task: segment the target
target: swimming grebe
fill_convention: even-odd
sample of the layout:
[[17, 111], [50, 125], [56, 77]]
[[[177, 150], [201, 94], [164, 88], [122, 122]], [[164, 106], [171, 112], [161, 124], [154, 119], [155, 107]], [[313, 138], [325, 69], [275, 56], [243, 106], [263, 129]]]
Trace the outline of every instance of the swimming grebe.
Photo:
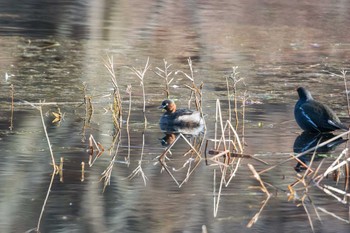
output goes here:
[[299, 96], [299, 100], [297, 102], [295, 106], [294, 113], [296, 121], [301, 128], [306, 131], [313, 132], [318, 132], [320, 133], [325, 132], [329, 132], [334, 130], [341, 129], [348, 130], [348, 127], [341, 123], [341, 122], [335, 113], [328, 106], [314, 100], [310, 92], [303, 87], [299, 87], [297, 90]]
[[176, 105], [173, 100], [172, 100], [166, 99], [168, 100], [164, 100], [159, 108], [161, 109], [165, 109], [166, 111], [160, 119], [160, 126], [164, 125], [180, 127], [196, 127], [200, 126], [204, 124], [204, 120], [201, 116], [200, 112], [191, 110], [189, 109], [176, 109]]

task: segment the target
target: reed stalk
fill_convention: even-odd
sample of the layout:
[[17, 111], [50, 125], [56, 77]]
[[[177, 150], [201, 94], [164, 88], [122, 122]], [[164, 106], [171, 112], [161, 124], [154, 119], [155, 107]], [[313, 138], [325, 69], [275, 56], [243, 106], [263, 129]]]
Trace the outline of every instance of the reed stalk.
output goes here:
[[150, 69], [149, 58], [150, 57], [148, 57], [145, 65], [143, 69], [138, 70], [134, 67], [132, 67], [130, 68], [139, 79], [140, 80], [140, 84], [142, 89], [143, 103], [143, 108], [144, 122], [144, 126], [145, 130], [147, 126], [146, 109], [146, 98], [144, 82], [146, 80], [144, 80], [146, 72]]
[[14, 110], [14, 85], [12, 84], [10, 85], [10, 89], [11, 105], [11, 109], [10, 124], [10, 128], [9, 126], [10, 131], [12, 131], [14, 126], [13, 126]]
[[162, 69], [158, 67], [156, 67], [156, 69], [155, 73], [160, 77], [164, 79], [165, 83], [165, 90], [166, 98], [169, 99], [170, 95], [170, 85], [174, 79], [174, 77], [170, 79], [171, 74], [172, 76], [173, 71], [168, 71], [172, 64], [167, 65], [169, 64], [167, 62], [164, 58], [163, 60], [164, 64], [164, 68]]

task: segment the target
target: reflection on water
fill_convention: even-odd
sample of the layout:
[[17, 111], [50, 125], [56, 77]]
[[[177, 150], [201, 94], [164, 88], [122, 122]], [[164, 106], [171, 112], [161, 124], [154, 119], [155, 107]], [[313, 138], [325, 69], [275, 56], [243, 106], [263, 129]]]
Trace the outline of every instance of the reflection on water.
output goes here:
[[[301, 84], [311, 88], [320, 101], [329, 104], [343, 118], [347, 118], [343, 79], [329, 73], [337, 73], [349, 64], [349, 30], [344, 29], [350, 22], [348, 15], [350, 2], [319, 2], [267, 1], [224, 1], [220, 4], [210, 1], [167, 1], [146, 3], [139, 1], [89, 1], [59, 2], [30, 0], [25, 2], [4, 0], [0, 4], [0, 43], [2, 50], [0, 57], [0, 149], [0, 232], [25, 232], [36, 226], [49, 185], [52, 170], [48, 148], [39, 114], [28, 102], [38, 103], [45, 100], [44, 118], [56, 160], [63, 158], [63, 182], [56, 176], [44, 211], [40, 232], [200, 232], [203, 224], [211, 232], [231, 232], [233, 228], [243, 232], [274, 232], [278, 229], [288, 232], [311, 232], [309, 216], [317, 232], [347, 232], [349, 228], [349, 213], [345, 195], [337, 193], [333, 190], [345, 190], [347, 179], [345, 165], [338, 168], [331, 165], [345, 147], [344, 139], [323, 149], [332, 155], [325, 159], [318, 174], [334, 168], [341, 174], [336, 182], [326, 178], [305, 176], [308, 181], [319, 181], [318, 186], [308, 186], [308, 192], [299, 193], [297, 187], [293, 202], [290, 186], [300, 180], [293, 168], [296, 161], [287, 160], [293, 151], [293, 141], [300, 152], [320, 141], [318, 137], [306, 138], [302, 135], [295, 140], [296, 135], [299, 131], [292, 114], [294, 104], [297, 99], [295, 88]], [[158, 159], [166, 150], [158, 141], [165, 136], [158, 124], [160, 116], [157, 106], [165, 97], [165, 83], [153, 71], [164, 68], [164, 57], [170, 65], [168, 72], [173, 79], [169, 86], [170, 96], [185, 107], [191, 95], [189, 79], [180, 70], [195, 77], [195, 83], [203, 86], [203, 111], [206, 115], [207, 132], [196, 137], [180, 137], [176, 134], [166, 134], [167, 146], [174, 145], [165, 160], [169, 173], [165, 172]], [[227, 152], [210, 156], [217, 159], [208, 166], [201, 159], [205, 151], [184, 156], [194, 146], [215, 138], [220, 141], [220, 125], [216, 128], [216, 98], [221, 100], [223, 119], [228, 118], [230, 107], [237, 105], [240, 111], [231, 115], [239, 118], [237, 130], [239, 137], [244, 131], [244, 153], [239, 152], [233, 147], [225, 148], [237, 158], [228, 157]], [[116, 76], [122, 97], [123, 127], [117, 138], [112, 114], [113, 86], [104, 65], [106, 54], [114, 56]], [[146, 94], [146, 113], [148, 124], [144, 127], [142, 87], [139, 80], [129, 68], [143, 69], [148, 56], [152, 68], [147, 72], [143, 81]], [[232, 70], [236, 65], [245, 83], [240, 83], [236, 93], [227, 93], [226, 77]], [[88, 167], [90, 134], [104, 149], [92, 167]], [[259, 172], [278, 164], [275, 168], [259, 174], [272, 196], [267, 202], [259, 181], [252, 176], [249, 163]], [[112, 163], [110, 184], [103, 193], [101, 174]], [[311, 199], [315, 209], [306, 204], [311, 216], [297, 204], [305, 193]], [[10, 130], [12, 83], [14, 96], [13, 131]], [[52, 123], [59, 108], [64, 117], [59, 124]], [[131, 104], [128, 130], [125, 124], [130, 102]], [[188, 68], [187, 57], [192, 57], [193, 71]], [[82, 182], [81, 162], [85, 162], [84, 182]], [[180, 182], [186, 181], [179, 189], [170, 173]], [[250, 228], [245, 228], [254, 216], [259, 216]], [[140, 168], [147, 178], [145, 186], [141, 175]], [[315, 161], [311, 169], [315, 171], [320, 161]], [[269, 165], [250, 159], [255, 156]], [[209, 142], [208, 150], [213, 149], [214, 140]], [[322, 216], [322, 225], [318, 219], [315, 211]], [[127, 86], [132, 85], [130, 100]], [[91, 99], [91, 108], [83, 102]], [[340, 164], [347, 161], [345, 156], [340, 158]], [[234, 166], [222, 165], [234, 161]], [[186, 130], [181, 129], [183, 134], [192, 134]], [[249, 97], [245, 103], [244, 90]], [[217, 185], [213, 186], [215, 173]], [[244, 122], [242, 109], [245, 105]], [[236, 103], [231, 97], [236, 94]], [[228, 186], [224, 184], [231, 178]]]
[[[348, 140], [341, 137], [336, 138], [336, 135], [329, 133], [310, 133], [305, 131], [298, 136], [295, 140], [293, 148], [294, 153], [298, 154], [301, 153], [307, 153], [299, 157], [300, 161], [307, 165], [308, 165], [311, 158], [314, 153], [316, 154], [315, 159], [319, 158], [324, 158], [324, 155], [328, 153], [335, 150], [336, 147], [347, 141]], [[306, 169], [299, 161], [295, 167], [295, 171], [299, 172]], [[322, 146], [318, 146], [328, 141], [329, 142]], [[323, 156], [320, 157], [319, 154], [322, 154]]]

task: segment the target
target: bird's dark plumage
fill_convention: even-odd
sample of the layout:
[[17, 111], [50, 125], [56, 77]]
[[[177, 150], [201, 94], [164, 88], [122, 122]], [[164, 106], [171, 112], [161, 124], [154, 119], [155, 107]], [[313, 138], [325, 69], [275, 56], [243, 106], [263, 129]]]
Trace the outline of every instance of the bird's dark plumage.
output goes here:
[[303, 87], [299, 87], [297, 90], [299, 96], [299, 100], [297, 102], [295, 106], [294, 113], [296, 121], [301, 128], [306, 131], [313, 132], [317, 132], [321, 133], [324, 132], [328, 132], [340, 129], [348, 130], [348, 127], [341, 123], [339, 119], [333, 111], [328, 106], [314, 100], [310, 92]]

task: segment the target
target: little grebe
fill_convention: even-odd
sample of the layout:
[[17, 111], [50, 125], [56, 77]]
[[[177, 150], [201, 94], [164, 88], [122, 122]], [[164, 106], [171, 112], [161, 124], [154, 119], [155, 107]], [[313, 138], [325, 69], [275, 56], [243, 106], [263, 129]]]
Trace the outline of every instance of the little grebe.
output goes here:
[[161, 109], [165, 109], [166, 111], [160, 119], [160, 125], [162, 126], [167, 125], [181, 127], [197, 127], [203, 125], [204, 121], [202, 117], [201, 116], [200, 112], [191, 110], [189, 109], [176, 109], [176, 105], [173, 100], [164, 100], [159, 108]]

